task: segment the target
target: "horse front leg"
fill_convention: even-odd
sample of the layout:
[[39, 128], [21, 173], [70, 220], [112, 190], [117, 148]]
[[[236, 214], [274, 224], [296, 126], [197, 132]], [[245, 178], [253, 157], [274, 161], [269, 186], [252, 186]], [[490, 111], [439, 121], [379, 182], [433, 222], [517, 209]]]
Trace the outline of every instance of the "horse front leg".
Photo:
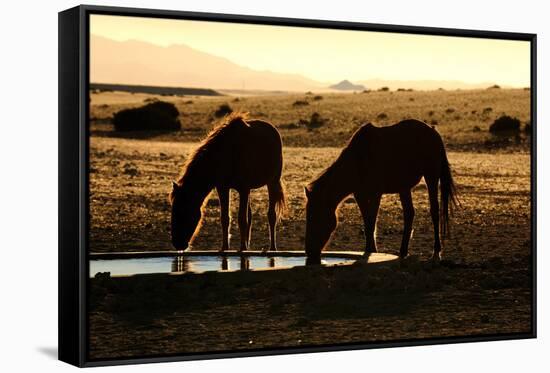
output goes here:
[[381, 197], [381, 195], [367, 196], [362, 193], [355, 193], [354, 195], [359, 207], [364, 221], [366, 245], [365, 248], [365, 255], [377, 252], [376, 237], [375, 238], [377, 216], [378, 214]]
[[239, 193], [240, 197], [239, 206], [239, 215], [238, 222], [240, 233], [240, 241], [241, 239], [240, 251], [244, 251], [248, 249], [249, 228], [248, 225], [248, 212], [249, 196], [250, 190], [240, 190]]
[[411, 235], [412, 231], [412, 228], [415, 212], [412, 200], [411, 190], [408, 191], [400, 193], [400, 198], [403, 210], [404, 223], [404, 227], [402, 241], [400, 249], [400, 257], [405, 258], [408, 254], [408, 248]]
[[230, 205], [229, 196], [229, 188], [221, 187], [216, 188], [218, 196], [220, 203], [220, 217], [222, 229], [222, 246], [220, 251], [224, 251], [229, 249], [229, 227], [230, 223], [229, 210], [229, 203]]

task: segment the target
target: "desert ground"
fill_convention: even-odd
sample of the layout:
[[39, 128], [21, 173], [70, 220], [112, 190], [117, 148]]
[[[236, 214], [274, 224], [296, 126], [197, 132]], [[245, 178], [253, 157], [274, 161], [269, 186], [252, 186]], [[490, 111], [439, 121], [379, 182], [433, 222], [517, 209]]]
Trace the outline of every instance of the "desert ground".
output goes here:
[[[388, 125], [406, 118], [417, 118], [436, 127], [445, 142], [462, 206], [454, 214], [451, 225], [452, 237], [446, 243], [441, 264], [435, 267], [428, 261], [434, 243], [426, 189], [422, 181], [413, 191], [415, 210], [414, 235], [409, 248], [410, 259], [373, 269], [360, 264], [343, 268], [308, 268], [282, 276], [263, 273], [171, 276], [169, 282], [154, 276], [139, 279], [99, 276], [91, 280], [90, 317], [90, 358], [110, 358], [180, 353], [303, 346], [434, 337], [531, 332], [532, 279], [530, 130], [530, 91], [526, 89], [489, 89], [468, 91], [269, 94], [252, 96], [180, 97], [117, 92], [96, 92], [91, 94], [90, 155], [90, 251], [95, 252], [170, 250], [170, 206], [166, 197], [186, 158], [219, 120], [214, 113], [224, 104], [275, 124], [283, 137], [284, 177], [289, 208], [278, 227], [278, 245], [281, 250], [303, 250], [306, 219], [303, 187], [334, 161], [351, 134], [364, 123]], [[166, 133], [151, 132], [119, 133], [113, 130], [112, 115], [123, 108], [136, 107], [154, 99], [173, 102], [180, 111], [181, 131]], [[354, 199], [350, 197], [343, 202], [338, 212], [339, 224], [327, 250], [364, 250], [363, 223]], [[402, 211], [397, 195], [383, 197], [378, 220], [378, 250], [398, 254], [402, 228]], [[217, 250], [221, 245], [218, 198], [214, 192], [207, 203], [203, 226], [191, 248], [199, 250]], [[265, 188], [252, 192], [253, 223], [251, 249], [268, 247], [267, 195]], [[499, 137], [488, 133], [489, 124], [504, 114], [519, 118], [522, 124], [520, 133]], [[232, 194], [231, 229], [233, 248], [238, 245], [237, 210], [238, 195]], [[311, 124], [312, 113], [318, 113], [322, 119], [316, 126]]]

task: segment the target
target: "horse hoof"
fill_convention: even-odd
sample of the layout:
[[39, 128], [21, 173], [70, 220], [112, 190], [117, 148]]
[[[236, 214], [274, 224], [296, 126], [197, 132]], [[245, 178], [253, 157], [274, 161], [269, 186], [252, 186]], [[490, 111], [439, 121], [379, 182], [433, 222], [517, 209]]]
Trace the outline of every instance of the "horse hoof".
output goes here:
[[431, 258], [432, 263], [435, 264], [439, 264], [441, 260], [441, 257], [439, 253], [437, 254], [433, 254]]

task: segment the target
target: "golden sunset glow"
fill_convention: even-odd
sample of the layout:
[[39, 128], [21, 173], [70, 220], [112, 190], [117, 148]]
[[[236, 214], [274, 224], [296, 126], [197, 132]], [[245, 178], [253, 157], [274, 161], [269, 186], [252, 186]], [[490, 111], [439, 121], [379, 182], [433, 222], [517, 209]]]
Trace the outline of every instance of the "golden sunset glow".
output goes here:
[[[225, 58], [238, 65], [256, 70], [299, 75], [319, 82], [332, 84], [345, 79], [356, 81], [371, 79], [404, 80], [454, 80], [470, 83], [490, 82], [513, 87], [530, 86], [530, 42], [389, 33], [259, 25], [113, 16], [92, 15], [90, 25], [91, 34], [117, 41], [137, 40], [168, 48], [175, 45], [184, 45], [212, 55]], [[178, 66], [183, 72], [186, 66]]]

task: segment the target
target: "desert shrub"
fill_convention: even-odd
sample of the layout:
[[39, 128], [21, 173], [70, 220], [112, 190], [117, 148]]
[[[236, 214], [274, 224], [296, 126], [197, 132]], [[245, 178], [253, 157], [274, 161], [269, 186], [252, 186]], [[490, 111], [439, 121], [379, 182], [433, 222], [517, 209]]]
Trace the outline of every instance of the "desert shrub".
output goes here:
[[472, 131], [475, 132], [480, 132], [481, 130], [481, 128], [480, 127], [476, 125], [476, 126], [473, 127]]
[[456, 111], [455, 110], [454, 108], [449, 108], [444, 111], [448, 114], [450, 114]]
[[185, 104], [193, 104], [193, 101], [192, 100], [188, 100], [183, 103]]
[[288, 130], [298, 129], [300, 126], [298, 124], [294, 123], [290, 123], [286, 124], [282, 124], [278, 126], [281, 129], [290, 129]]
[[377, 119], [382, 120], [389, 118], [387, 117], [389, 116], [385, 113], [380, 113], [379, 115], [378, 113]]
[[238, 102], [241, 100], [239, 99], [241, 98], [237, 97], [233, 99], [233, 102]]
[[490, 133], [516, 132], [519, 132], [520, 128], [520, 121], [516, 118], [511, 117], [506, 115], [503, 115], [494, 121], [489, 128]]
[[223, 117], [233, 112], [233, 109], [228, 105], [230, 104], [221, 104], [218, 109], [214, 112], [214, 116], [217, 118]]
[[144, 99], [143, 102], [146, 103], [158, 102], [159, 100], [158, 98], [154, 97], [151, 97]]
[[322, 118], [320, 114], [316, 112], [314, 112], [311, 116], [311, 117], [308, 123], [307, 122], [307, 127], [310, 129], [322, 127], [327, 121], [327, 119], [323, 118]]
[[407, 92], [411, 92], [415, 91], [411, 88], [406, 89]]
[[438, 125], [438, 121], [436, 119], [432, 119], [430, 123], [432, 125]]
[[410, 101], [415, 101], [415, 98], [414, 97], [410, 97], [409, 100]]
[[365, 94], [372, 92], [371, 91], [370, 89], [366, 89], [361, 92]]
[[156, 101], [141, 107], [121, 110], [113, 115], [113, 123], [116, 131], [133, 131], [154, 130], [175, 131], [180, 130], [181, 126], [178, 118], [179, 112], [175, 105], [171, 103], [160, 101]]
[[485, 107], [487, 108], [484, 108], [482, 113], [485, 115], [490, 113], [494, 110], [490, 107]]
[[407, 90], [404, 88], [398, 88], [397, 91], [400, 92], [404, 92]]
[[433, 116], [435, 113], [436, 112], [432, 110], [431, 109], [428, 113], [429, 116]]
[[308, 91], [304, 94], [307, 95], [311, 95], [314, 93], [310, 91]]
[[502, 88], [498, 85], [497, 84], [493, 85], [487, 88], [490, 89], [498, 89]]
[[453, 119], [457, 121], [462, 119], [460, 115], [456, 114], [458, 115], [455, 115]]
[[390, 90], [389, 87], [384, 86], [386, 87], [382, 87], [377, 90], [381, 92], [386, 92]]
[[323, 96], [319, 95], [317, 95], [313, 97], [313, 100], [318, 101], [323, 99]]
[[293, 103], [293, 105], [294, 107], [305, 106], [309, 105], [309, 102], [304, 100], [298, 100]]

